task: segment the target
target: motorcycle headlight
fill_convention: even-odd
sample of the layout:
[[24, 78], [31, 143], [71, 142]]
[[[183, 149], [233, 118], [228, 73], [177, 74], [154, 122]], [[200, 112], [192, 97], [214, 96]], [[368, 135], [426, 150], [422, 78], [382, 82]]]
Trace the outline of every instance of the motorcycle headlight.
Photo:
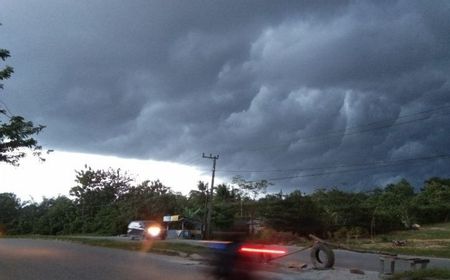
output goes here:
[[152, 226], [148, 228], [147, 231], [150, 236], [155, 237], [159, 235], [161, 231], [161, 228], [157, 226]]

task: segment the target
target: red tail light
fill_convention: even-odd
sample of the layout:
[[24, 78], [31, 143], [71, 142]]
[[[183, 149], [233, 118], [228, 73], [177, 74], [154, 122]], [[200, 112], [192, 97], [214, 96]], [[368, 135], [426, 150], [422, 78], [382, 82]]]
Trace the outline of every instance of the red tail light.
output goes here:
[[287, 252], [286, 250], [282, 249], [265, 247], [263, 246], [254, 246], [244, 245], [246, 246], [242, 246], [239, 250], [239, 252], [244, 253], [257, 253], [276, 254], [280, 255], [282, 254], [286, 254]]

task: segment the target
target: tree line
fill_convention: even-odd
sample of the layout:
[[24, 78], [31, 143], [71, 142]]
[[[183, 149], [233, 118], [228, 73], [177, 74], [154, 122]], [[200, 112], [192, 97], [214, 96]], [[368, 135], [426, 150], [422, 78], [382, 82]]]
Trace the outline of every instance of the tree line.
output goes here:
[[[371, 236], [393, 230], [411, 227], [415, 223], [423, 224], [449, 221], [450, 216], [450, 179], [433, 177], [425, 181], [422, 187], [417, 190], [406, 180], [373, 189], [369, 191], [352, 192], [341, 190], [335, 187], [318, 189], [312, 193], [306, 194], [298, 190], [287, 193], [264, 193], [270, 183], [264, 180], [257, 182], [245, 180], [236, 176], [231, 184], [219, 184], [214, 190], [212, 224], [213, 230], [222, 231], [231, 228], [236, 221], [247, 221], [256, 220], [263, 221], [265, 226], [277, 231], [289, 232], [300, 235], [314, 233], [329, 237], [356, 236]], [[93, 234], [116, 235], [125, 233], [128, 223], [132, 220], [161, 220], [164, 215], [180, 214], [189, 218], [204, 222], [208, 195], [208, 183], [200, 182], [187, 196], [176, 192], [159, 181], [145, 181], [136, 185], [128, 174], [118, 169], [96, 170], [86, 166], [83, 170], [76, 171], [75, 178], [76, 185], [70, 189], [70, 197], [63, 196], [44, 198], [41, 202], [29, 201], [22, 201], [13, 193], [0, 193], [0, 234], [41, 234], [48, 235], [71, 234]]]

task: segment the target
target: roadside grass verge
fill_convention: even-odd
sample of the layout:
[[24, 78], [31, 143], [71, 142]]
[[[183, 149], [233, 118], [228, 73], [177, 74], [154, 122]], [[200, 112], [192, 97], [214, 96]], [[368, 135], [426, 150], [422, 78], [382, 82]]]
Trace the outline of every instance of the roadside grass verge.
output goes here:
[[181, 243], [166, 241], [154, 240], [138, 241], [132, 242], [98, 238], [93, 239], [89, 238], [79, 237], [59, 237], [56, 239], [62, 240], [94, 246], [128, 250], [133, 251], [148, 252], [155, 253], [159, 253], [167, 255], [179, 255], [180, 252], [185, 254], [190, 255], [195, 253], [200, 254], [207, 252], [208, 248], [203, 247], [185, 243]]
[[[362, 249], [384, 251], [398, 254], [420, 256], [437, 257], [450, 258], [450, 223], [443, 223], [441, 224], [437, 224], [424, 226], [418, 230], [397, 231], [382, 235], [377, 236], [374, 240], [364, 239], [353, 240], [348, 243], [351, 247]], [[400, 240], [405, 241], [405, 245], [401, 246], [395, 246], [392, 241], [395, 240]]]
[[34, 235], [25, 235], [21, 236], [7, 236], [7, 238], [22, 238], [35, 239], [56, 240], [65, 241], [87, 245], [108, 248], [142, 252], [149, 253], [155, 253], [176, 256], [188, 256], [194, 254], [199, 254], [201, 255], [206, 253], [210, 250], [207, 247], [177, 242], [155, 240], [137, 241], [126, 241], [116, 240], [94, 236], [91, 237], [87, 236], [56, 236]]
[[394, 276], [389, 279], [398, 280], [414, 280], [431, 279], [435, 280], [446, 279], [450, 279], [450, 269], [440, 269], [434, 268], [432, 269], [423, 269], [414, 271], [410, 271], [394, 274]]

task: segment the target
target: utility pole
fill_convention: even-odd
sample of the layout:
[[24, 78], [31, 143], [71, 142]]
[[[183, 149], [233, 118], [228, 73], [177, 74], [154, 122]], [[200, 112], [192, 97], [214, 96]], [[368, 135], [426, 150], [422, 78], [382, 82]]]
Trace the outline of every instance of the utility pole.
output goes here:
[[213, 157], [211, 153], [208, 157], [203, 152], [202, 156], [203, 158], [212, 159], [213, 161], [212, 178], [210, 191], [208, 197], [208, 203], [207, 208], [208, 206], [207, 213], [207, 218], [205, 230], [206, 239], [210, 239], [212, 231], [211, 230], [211, 220], [213, 208], [212, 206], [213, 196], [214, 182], [216, 165], [216, 161], [219, 157], [219, 155], [214, 156]]

